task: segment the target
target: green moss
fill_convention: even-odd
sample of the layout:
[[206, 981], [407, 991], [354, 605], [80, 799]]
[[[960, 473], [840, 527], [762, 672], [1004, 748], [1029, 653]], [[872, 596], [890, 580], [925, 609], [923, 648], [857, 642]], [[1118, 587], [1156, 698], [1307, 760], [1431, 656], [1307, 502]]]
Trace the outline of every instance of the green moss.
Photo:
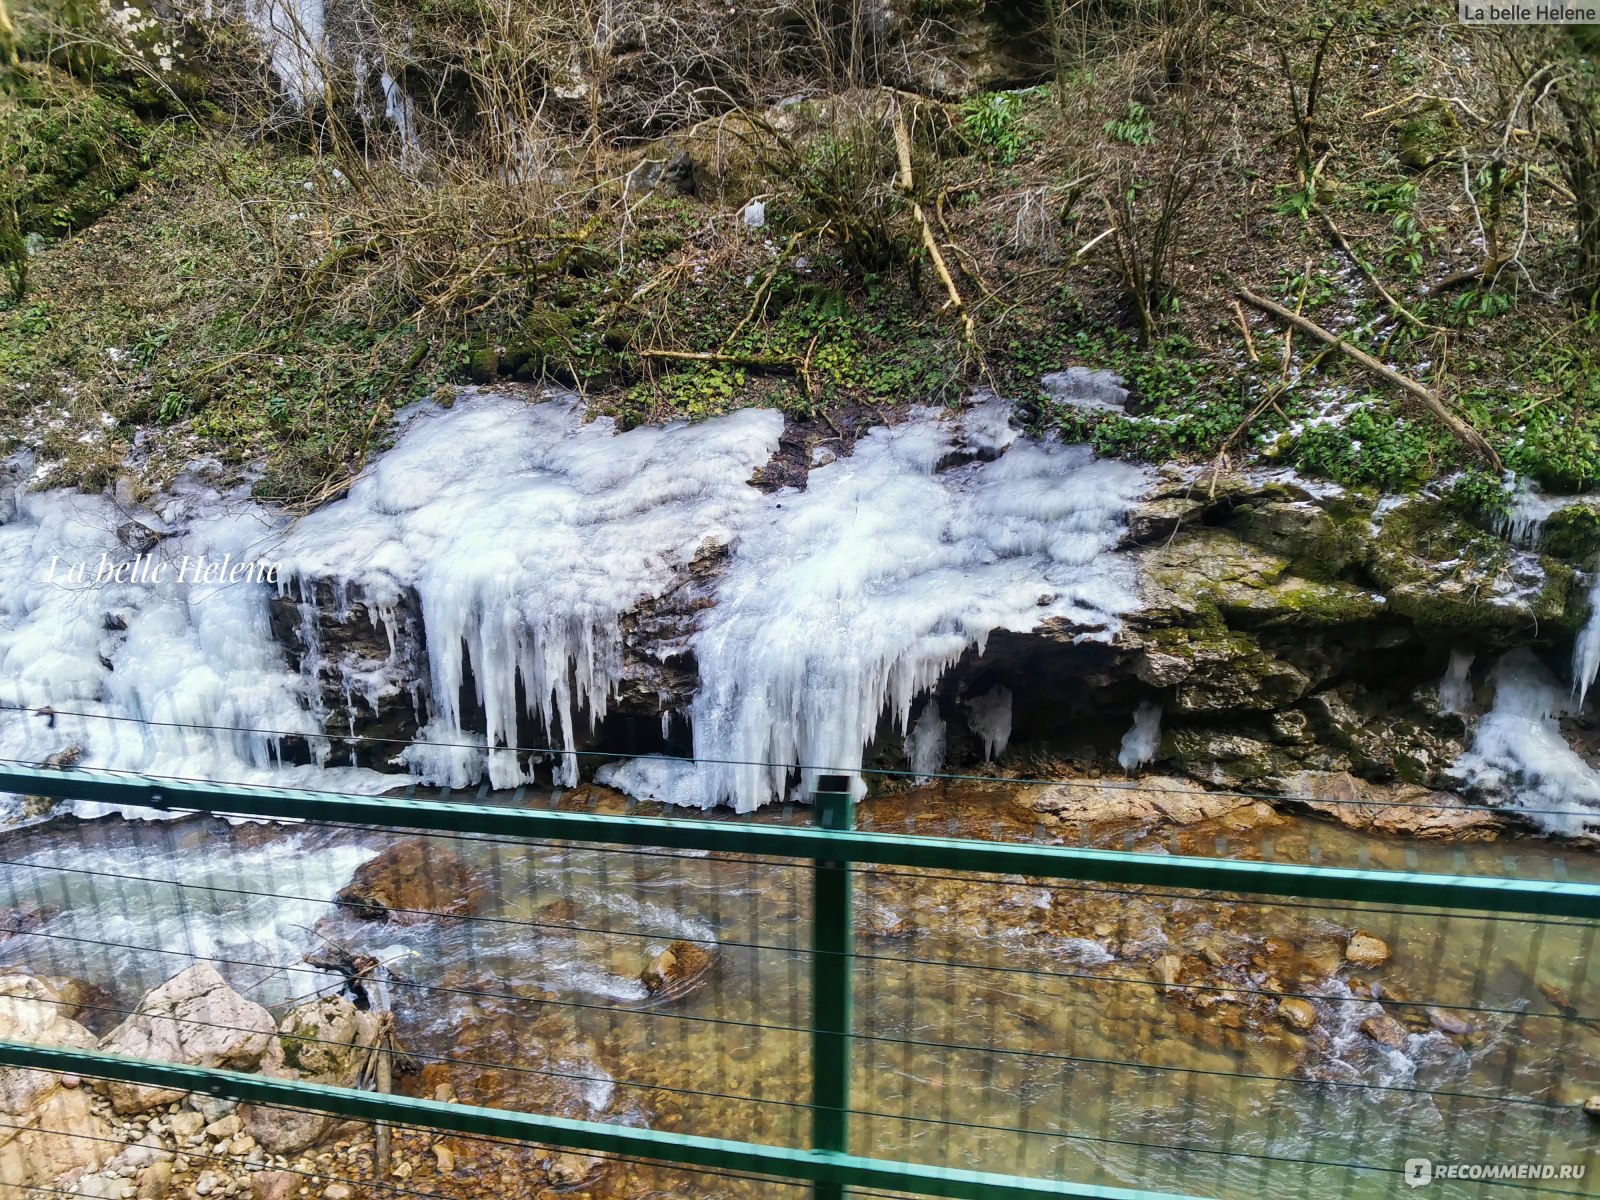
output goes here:
[[58, 71], [40, 64], [21, 64], [9, 95], [0, 96], [0, 210], [9, 210], [18, 232], [55, 236], [83, 229], [104, 214], [119, 197], [137, 185], [151, 160], [150, 134], [127, 108]]
[[1591, 567], [1600, 555], [1600, 510], [1593, 506], [1579, 504], [1565, 507], [1552, 514], [1545, 526], [1541, 548], [1546, 553], [1586, 568]]

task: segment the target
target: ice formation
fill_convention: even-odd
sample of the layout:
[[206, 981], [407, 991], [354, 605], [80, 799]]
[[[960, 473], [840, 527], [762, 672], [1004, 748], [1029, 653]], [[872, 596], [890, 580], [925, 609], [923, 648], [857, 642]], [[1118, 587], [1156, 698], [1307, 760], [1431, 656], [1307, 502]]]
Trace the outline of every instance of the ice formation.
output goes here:
[[[618, 618], [641, 601], [665, 591], [702, 546], [728, 542], [765, 501], [746, 481], [776, 450], [783, 418], [773, 410], [748, 410], [692, 426], [642, 427], [617, 435], [608, 419], [587, 423], [571, 397], [538, 404], [492, 395], [468, 394], [448, 410], [429, 404], [410, 414], [398, 444], [353, 485], [347, 498], [303, 518], [279, 550], [280, 587], [297, 582], [303, 595], [319, 579], [359, 588], [369, 604], [390, 615], [408, 588], [420, 599], [430, 671], [431, 721], [406, 759], [430, 781], [461, 787], [478, 781], [486, 732], [488, 778], [498, 788], [531, 780], [531, 766], [516, 753], [523, 698], [549, 738], [572, 750], [581, 720], [602, 720], [623, 664]], [[483, 733], [474, 734], [460, 699], [469, 675], [487, 722]], [[557, 777], [575, 783], [577, 759], [567, 754]]]
[[693, 643], [701, 679], [689, 711], [697, 763], [648, 760], [609, 769], [604, 778], [621, 789], [691, 806], [729, 803], [744, 812], [787, 794], [797, 765], [799, 794], [809, 795], [820, 772], [856, 773], [882, 713], [906, 731], [913, 705], [968, 648], [983, 649], [991, 631], [1028, 631], [1057, 618], [1104, 637], [1116, 630], [1118, 613], [1135, 602], [1127, 566], [1113, 553], [1126, 513], [1147, 485], [1146, 473], [1125, 463], [1095, 460], [1088, 448], [1022, 441], [996, 427], [997, 402], [984, 402], [958, 422], [932, 410], [916, 410], [903, 425], [869, 431], [850, 456], [812, 471], [805, 492], [784, 490], [738, 541], [716, 599]]
[[1163, 710], [1161, 705], [1150, 701], [1144, 701], [1139, 705], [1134, 714], [1132, 725], [1122, 738], [1118, 758], [1119, 765], [1129, 772], [1155, 760], [1160, 742], [1160, 722]]
[[1533, 483], [1525, 477], [1519, 477], [1510, 486], [1508, 508], [1495, 521], [1495, 530], [1516, 545], [1525, 548], [1537, 548], [1543, 536], [1545, 526], [1550, 516], [1566, 504], [1571, 502], [1569, 498], [1549, 496], [1537, 490]]
[[945, 751], [946, 724], [941, 715], [936, 701], [930, 697], [907, 740], [907, 755], [918, 784], [928, 783], [943, 767]]
[[1465, 716], [1470, 712], [1472, 703], [1472, 689], [1470, 679], [1470, 670], [1475, 657], [1472, 653], [1460, 650], [1453, 650], [1445, 673], [1440, 682], [1438, 690], [1439, 707], [1444, 712]]
[[966, 702], [969, 718], [969, 725], [973, 732], [983, 740], [985, 760], [993, 761], [1003, 753], [1010, 740], [1013, 720], [1013, 693], [1003, 685], [998, 685], [982, 695]]
[[290, 95], [302, 109], [321, 100], [324, 88], [324, 65], [326, 58], [324, 0], [247, 0], [244, 9], [246, 17], [267, 49], [270, 65]]
[[1470, 749], [1458, 761], [1454, 769], [1472, 791], [1509, 808], [1524, 810], [1533, 822], [1548, 832], [1574, 836], [1600, 828], [1600, 775], [1564, 741], [1558, 720], [1572, 710], [1573, 698], [1529, 651], [1517, 649], [1498, 661], [1491, 675], [1495, 690], [1494, 707], [1477, 724]]
[[1587, 692], [1600, 674], [1600, 564], [1597, 564], [1591, 580], [1588, 598], [1589, 616], [1575, 643], [1572, 667], [1573, 686], [1577, 699], [1577, 706], [1581, 708], [1586, 698]]
[[[268, 624], [269, 585], [249, 576], [230, 583], [199, 583], [185, 562], [254, 561], [270, 549], [275, 519], [240, 495], [220, 496], [190, 477], [162, 500], [159, 512], [129, 509], [107, 498], [60, 491], [17, 494], [13, 518], [0, 525], [0, 759], [31, 764], [77, 747], [87, 766], [244, 782], [309, 780], [314, 767], [280, 772], [286, 734], [307, 739], [314, 755], [325, 759], [328, 747], [300, 700], [299, 677], [288, 670]], [[320, 785], [372, 791], [391, 781], [361, 771], [318, 775]], [[45, 706], [57, 711], [53, 721], [30, 711]], [[95, 577], [121, 567], [123, 580]]]

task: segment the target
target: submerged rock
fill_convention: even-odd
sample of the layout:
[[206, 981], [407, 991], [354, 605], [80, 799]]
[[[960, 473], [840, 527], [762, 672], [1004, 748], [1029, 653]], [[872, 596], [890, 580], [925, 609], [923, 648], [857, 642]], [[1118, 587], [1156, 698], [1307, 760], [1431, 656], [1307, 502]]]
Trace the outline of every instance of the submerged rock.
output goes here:
[[712, 968], [714, 961], [712, 953], [696, 943], [678, 939], [659, 953], [641, 974], [640, 979], [651, 996], [673, 996], [681, 994], [702, 980]]
[[417, 923], [438, 916], [467, 916], [477, 912], [484, 896], [484, 888], [460, 857], [429, 839], [415, 838], [394, 843], [358, 868], [351, 883], [337, 893], [338, 902], [359, 918], [370, 920], [388, 919], [402, 924]]
[[1281, 1019], [1293, 1029], [1304, 1032], [1314, 1028], [1318, 1021], [1318, 1015], [1315, 1008], [1309, 1001], [1299, 998], [1286, 998], [1277, 1005], [1277, 1013]]
[[1364, 967], [1375, 967], [1387, 963], [1391, 957], [1391, 950], [1386, 942], [1372, 934], [1359, 931], [1352, 935], [1345, 947], [1344, 956], [1345, 960], [1354, 965]]

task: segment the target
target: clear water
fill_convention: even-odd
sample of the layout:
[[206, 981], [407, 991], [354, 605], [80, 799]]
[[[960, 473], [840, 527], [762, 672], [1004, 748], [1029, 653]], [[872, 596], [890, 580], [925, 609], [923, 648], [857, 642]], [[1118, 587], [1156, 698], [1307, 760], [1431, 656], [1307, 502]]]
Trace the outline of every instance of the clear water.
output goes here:
[[[1596, 1017], [1595, 923], [1446, 916], [1292, 902], [1255, 904], [1191, 893], [1137, 892], [880, 870], [859, 875], [853, 1150], [940, 1164], [1217, 1196], [1396, 1195], [1406, 1159], [1586, 1163], [1595, 1179], [1597, 1133], [1576, 1106], [1600, 1085], [1600, 1022], [1564, 1016], [1552, 998]], [[433, 838], [429, 861], [458, 854], [485, 897], [475, 919], [362, 922], [333, 910], [332, 895], [382, 843], [375, 835], [305, 827], [236, 826], [195, 818], [157, 824], [114, 820], [13, 832], [1, 843], [0, 906], [56, 909], [37, 930], [0, 944], [4, 962], [81, 978], [105, 990], [104, 1008], [123, 1008], [194, 956], [215, 956], [238, 988], [271, 1005], [305, 996], [331, 981], [297, 960], [328, 941], [391, 961], [401, 1038], [429, 1065], [409, 1086], [424, 1095], [446, 1080], [463, 1100], [796, 1146], [808, 1141], [809, 868], [716, 855], [604, 852], [584, 847]], [[1487, 844], [1403, 843], [1258, 813], [1255, 823], [1224, 819], [1184, 830], [1107, 829], [1102, 840], [1141, 849], [1546, 878], [1600, 879], [1600, 863], [1584, 851], [1534, 840]], [[907, 832], [1028, 836], [1000, 789], [923, 790], [865, 805], [863, 823]], [[1378, 1009], [1351, 991], [1371, 982], [1469, 1021], [1467, 1038], [1410, 1030], [1400, 1049], [1382, 1049], [1357, 1028]], [[588, 1196], [771, 1196], [780, 1188], [614, 1165], [584, 1185]], [[671, 1000], [649, 997], [638, 976], [651, 957], [677, 938], [719, 943], [715, 966], [699, 986]], [[1319, 1030], [1292, 1036], [1255, 992], [1281, 989], [1313, 995]], [[1339, 965], [1344, 938], [1357, 927], [1382, 936], [1396, 951], [1391, 966], [1359, 971]], [[1211, 1007], [1203, 1009], [1153, 986], [1159, 953], [1183, 956]], [[1436, 1183], [1429, 1196], [1494, 1195], [1493, 1185]]]

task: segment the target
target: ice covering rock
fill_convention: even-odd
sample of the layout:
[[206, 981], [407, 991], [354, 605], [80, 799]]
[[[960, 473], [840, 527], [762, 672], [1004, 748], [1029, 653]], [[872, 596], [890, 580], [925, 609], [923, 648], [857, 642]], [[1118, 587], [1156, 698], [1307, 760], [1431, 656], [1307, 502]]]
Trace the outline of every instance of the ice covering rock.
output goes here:
[[[863, 752], [885, 711], [904, 733], [914, 704], [969, 647], [981, 651], [993, 630], [1027, 631], [1050, 619], [1083, 628], [1086, 636], [1110, 637], [1119, 613], [1134, 603], [1127, 566], [1114, 553], [1125, 515], [1147, 484], [1145, 472], [1124, 463], [1096, 460], [1087, 447], [1017, 441], [995, 459], [976, 458], [963, 423], [923, 408], [898, 427], [874, 429], [858, 441], [851, 456], [812, 471], [806, 492], [776, 492], [766, 518], [741, 536], [703, 627], [693, 638], [701, 684], [689, 710], [698, 765], [656, 759], [605, 768], [600, 781], [641, 796], [694, 806], [728, 802], [744, 812], [787, 794], [797, 772], [799, 794], [810, 795], [819, 773], [858, 773]], [[993, 445], [992, 422], [983, 414], [982, 442]]]
[[1013, 724], [1013, 692], [1003, 685], [998, 685], [983, 694], [966, 702], [971, 730], [983, 741], [985, 760], [993, 761], [1003, 754], [1009, 742]]
[[946, 724], [941, 715], [936, 701], [930, 697], [907, 739], [908, 758], [918, 784], [928, 783], [944, 766]]
[[1154, 760], [1160, 746], [1160, 722], [1162, 714], [1162, 705], [1145, 700], [1139, 705], [1134, 714], [1132, 725], [1123, 738], [1119, 748], [1118, 763], [1126, 770], [1134, 770]]
[[[598, 722], [621, 675], [620, 617], [642, 599], [662, 593], [707, 540], [727, 541], [765, 501], [746, 481], [776, 450], [783, 423], [775, 410], [749, 410], [690, 426], [640, 427], [618, 435], [609, 419], [586, 423], [574, 397], [534, 404], [498, 395], [466, 394], [449, 409], [425, 404], [409, 414], [398, 443], [353, 485], [347, 498], [304, 518], [285, 541], [279, 555], [281, 586], [297, 580], [303, 594], [328, 578], [360, 587], [369, 604], [392, 611], [408, 588], [420, 598], [429, 664], [431, 720], [407, 761], [428, 780], [455, 787], [474, 784], [482, 773], [484, 735], [471, 733], [461, 698], [469, 679], [486, 720], [487, 774], [496, 787], [531, 781], [533, 764], [516, 753], [522, 696], [548, 736], [572, 750], [579, 719]], [[566, 754], [557, 777], [574, 784], [578, 760]]]
[[[0, 527], [0, 758], [39, 763], [70, 747], [82, 747], [82, 766], [251, 783], [306, 783], [313, 766], [280, 771], [289, 741], [303, 738], [314, 762], [326, 761], [327, 745], [301, 701], [301, 683], [270, 634], [268, 585], [252, 575], [221, 584], [196, 581], [195, 560], [253, 562], [269, 554], [282, 520], [251, 502], [243, 492], [219, 492], [194, 475], [185, 476], [149, 510], [130, 510], [108, 498], [65, 491], [18, 492], [14, 517]], [[372, 791], [388, 782], [366, 772], [340, 771], [320, 775], [319, 786]], [[143, 557], [120, 534], [133, 521], [163, 536], [139, 541]], [[123, 569], [124, 579], [96, 578], [104, 567]], [[52, 721], [29, 712], [44, 705], [57, 711]], [[92, 815], [98, 806], [79, 805], [80, 815]]]
[[1471, 746], [1453, 768], [1472, 792], [1511, 810], [1523, 810], [1531, 821], [1547, 832], [1574, 836], [1600, 829], [1600, 775], [1563, 740], [1558, 720], [1573, 709], [1573, 698], [1530, 652], [1516, 649], [1497, 662], [1491, 676], [1495, 690], [1494, 706], [1477, 725]]

